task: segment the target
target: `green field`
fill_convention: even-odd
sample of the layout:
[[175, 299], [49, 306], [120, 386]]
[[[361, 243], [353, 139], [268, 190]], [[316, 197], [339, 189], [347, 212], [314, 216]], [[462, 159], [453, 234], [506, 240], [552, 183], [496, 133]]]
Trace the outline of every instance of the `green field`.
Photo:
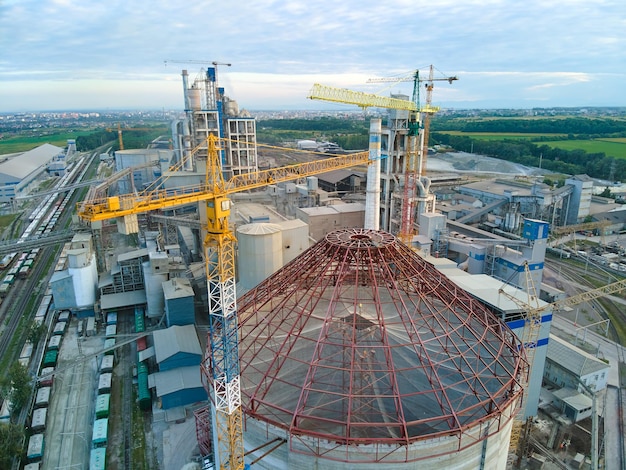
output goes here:
[[582, 149], [588, 153], [603, 153], [607, 156], [618, 158], [626, 158], [626, 139], [595, 139], [593, 140], [577, 140], [549, 141], [539, 143], [544, 144], [549, 146], [566, 150]]
[[0, 155], [28, 151], [41, 145], [47, 143], [63, 148], [67, 145], [67, 139], [75, 139], [80, 135], [87, 135], [92, 133], [92, 131], [87, 130], [78, 132], [69, 132], [65, 131], [57, 132], [43, 132], [37, 135], [27, 136], [18, 136], [4, 137], [0, 136]]
[[[626, 138], [598, 138], [600, 139], [578, 140], [560, 140], [535, 142], [539, 146], [544, 145], [565, 150], [573, 150], [580, 149], [590, 153], [604, 153], [608, 156], [618, 158], [626, 158]], [[443, 131], [442, 133], [458, 136], [466, 136], [475, 139], [494, 141], [498, 141], [506, 139], [528, 139], [540, 137], [562, 137], [566, 135], [562, 134], [521, 133], [491, 133], [473, 132], [451, 131]]]

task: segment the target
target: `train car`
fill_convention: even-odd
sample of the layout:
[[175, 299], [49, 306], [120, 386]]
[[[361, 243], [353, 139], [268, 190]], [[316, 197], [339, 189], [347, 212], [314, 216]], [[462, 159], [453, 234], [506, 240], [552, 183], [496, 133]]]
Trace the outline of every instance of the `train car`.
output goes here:
[[27, 458], [29, 462], [36, 462], [40, 461], [43, 457], [44, 451], [44, 433], [39, 433], [31, 436], [29, 440], [27, 451]]
[[55, 325], [52, 334], [55, 335], [63, 335], [65, 332], [67, 326], [67, 322], [58, 321]]
[[5, 298], [10, 290], [11, 286], [10, 284], [2, 282], [1, 284], [0, 282], [0, 298]]
[[16, 276], [11, 274], [8, 274], [3, 278], [2, 283], [10, 285], [14, 285], [13, 284], [15, 280]]
[[100, 374], [98, 384], [98, 394], [106, 394], [111, 392], [112, 377], [112, 373], [102, 373], [104, 374]]
[[40, 470], [40, 463], [38, 462], [34, 462], [36, 463], [30, 463], [24, 466], [23, 469], [24, 470]]
[[92, 444], [93, 448], [106, 448], [108, 441], [108, 418], [103, 418], [101, 419], [97, 419], [94, 421], [92, 437]]
[[26, 359], [30, 360], [33, 350], [33, 343], [27, 340], [24, 345], [20, 353], [20, 359]]
[[21, 279], [25, 279], [29, 276], [31, 268], [30, 266], [22, 266], [19, 270], [18, 275], [17, 273], [17, 278]]
[[36, 432], [40, 432], [44, 430], [46, 426], [47, 413], [48, 407], [41, 407], [43, 408], [38, 408], [33, 411], [31, 422], [31, 427], [32, 431]]
[[48, 350], [57, 350], [57, 352], [60, 348], [63, 336], [61, 335], [53, 335], [48, 342]]
[[105, 337], [108, 338], [115, 337], [117, 333], [117, 325], [113, 324], [106, 326], [105, 333]]
[[111, 372], [113, 371], [114, 363], [114, 359], [115, 359], [114, 355], [104, 355], [101, 362], [100, 369], [100, 373], [106, 373]]
[[5, 269], [9, 267], [15, 258], [16, 258], [17, 254], [16, 252], [12, 253], [11, 253], [4, 255], [0, 261], [0, 269]]
[[44, 358], [42, 364], [44, 368], [47, 367], [55, 367], [58, 359], [58, 351], [56, 350], [50, 350], [45, 353]]
[[145, 331], [145, 322], [143, 309], [137, 308], [135, 308], [135, 332], [139, 333]]
[[148, 369], [146, 365], [142, 362], [138, 362], [137, 366], [138, 382], [138, 400], [140, 409], [144, 411], [150, 410], [152, 401], [148, 381]]
[[137, 339], [137, 351], [144, 351], [146, 348], [147, 350], [147, 341], [145, 336], [144, 336]]
[[41, 378], [39, 382], [40, 386], [45, 387], [51, 387], [53, 384], [55, 368], [54, 366], [44, 366], [39, 374]]
[[114, 338], [107, 338], [104, 343], [105, 355], [114, 355], [115, 353], [115, 349], [116, 339]]
[[51, 386], [44, 386], [39, 388], [38, 388], [34, 404], [34, 408], [48, 407], [50, 401], [51, 391]]
[[11, 418], [11, 414], [12, 404], [10, 400], [8, 399], [4, 399], [4, 400], [1, 407], [0, 408], [0, 423], [9, 423]]
[[66, 322], [70, 321], [71, 312], [68, 310], [64, 310], [60, 312], [58, 316], [57, 321], [62, 322]]
[[7, 273], [8, 275], [17, 276], [19, 272], [20, 268], [19, 266], [15, 266], [11, 268], [10, 268]]
[[117, 312], [113, 311], [114, 312], [108, 312], [107, 315], [106, 320], [106, 324], [107, 326], [112, 325], [116, 325], [117, 323], [117, 316], [118, 318]]
[[95, 408], [96, 419], [108, 418], [109, 416], [110, 398], [110, 394], [102, 394], [97, 396]]
[[106, 467], [106, 448], [96, 448], [91, 450], [90, 457], [89, 470], [104, 470]]

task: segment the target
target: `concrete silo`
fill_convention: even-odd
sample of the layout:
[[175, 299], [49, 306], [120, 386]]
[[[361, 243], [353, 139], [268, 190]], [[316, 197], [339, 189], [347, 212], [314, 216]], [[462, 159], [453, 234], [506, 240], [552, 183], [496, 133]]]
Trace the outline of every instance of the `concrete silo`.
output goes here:
[[251, 289], [283, 266], [282, 234], [281, 227], [275, 224], [267, 223], [253, 223], [240, 226], [237, 230], [238, 250], [238, 264], [239, 282], [244, 289]]
[[347, 229], [333, 232], [239, 299], [241, 388], [246, 450], [261, 448], [247, 457], [254, 459], [266, 453], [254, 466], [275, 469], [312, 468], [336, 469], [387, 468], [412, 469], [505, 469], [512, 423], [522, 395], [519, 378], [526, 368], [519, 341], [509, 328], [481, 304], [388, 233], [363, 229]]

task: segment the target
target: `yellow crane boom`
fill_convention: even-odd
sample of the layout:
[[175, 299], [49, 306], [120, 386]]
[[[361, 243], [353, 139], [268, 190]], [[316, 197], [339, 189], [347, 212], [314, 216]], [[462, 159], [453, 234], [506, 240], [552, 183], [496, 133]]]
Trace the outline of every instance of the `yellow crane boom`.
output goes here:
[[235, 275], [235, 236], [229, 226], [230, 206], [228, 194], [313, 175], [334, 169], [346, 168], [367, 163], [369, 158], [369, 152], [351, 154], [274, 169], [237, 175], [226, 181], [220, 165], [218, 139], [215, 135], [209, 135], [207, 139], [207, 152], [206, 179], [203, 184], [173, 190], [157, 189], [141, 193], [102, 198], [79, 203], [77, 210], [79, 217], [86, 221], [97, 221], [134, 215], [157, 209], [169, 208], [183, 204], [205, 202], [206, 218], [206, 236], [204, 242], [204, 258], [207, 280], [209, 328], [209, 345], [201, 366], [203, 382], [210, 395], [215, 412], [214, 421], [217, 437], [217, 449], [215, 453], [221, 469], [241, 470], [245, 468], [239, 368]]
[[172, 207], [180, 205], [204, 201], [234, 193], [258, 188], [273, 184], [319, 174], [332, 170], [348, 168], [368, 163], [368, 152], [359, 152], [350, 154], [272, 169], [236, 175], [223, 183], [223, 187], [217, 188], [209, 187], [205, 184], [192, 185], [173, 189], [159, 189], [143, 192], [95, 199], [79, 203], [77, 209], [78, 216], [85, 221], [98, 221]]
[[[521, 340], [525, 348], [529, 368], [527, 376], [530, 380], [534, 363], [534, 357], [541, 325], [541, 313], [548, 311], [552, 311], [574, 306], [584, 302], [622, 291], [626, 288], [626, 279], [547, 304], [540, 307], [535, 292], [528, 264], [525, 262], [525, 270], [529, 300], [525, 302], [501, 288], [499, 292], [517, 304], [522, 310], [525, 323]], [[518, 466], [526, 449], [530, 432], [531, 422], [530, 418], [525, 422], [519, 414], [513, 425], [510, 446], [517, 451]], [[521, 384], [524, 389], [524, 395], [523, 402], [526, 402], [528, 394], [528, 383], [525, 379]]]

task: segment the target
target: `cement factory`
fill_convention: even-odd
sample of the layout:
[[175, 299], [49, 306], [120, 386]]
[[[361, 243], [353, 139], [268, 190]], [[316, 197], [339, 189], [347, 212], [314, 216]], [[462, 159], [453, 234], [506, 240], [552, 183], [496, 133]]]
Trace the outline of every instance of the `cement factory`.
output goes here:
[[[575, 298], [544, 285], [545, 252], [560, 249], [551, 243], [551, 232], [574, 233], [593, 211], [593, 181], [583, 175], [571, 176], [562, 188], [552, 188], [537, 180], [508, 178], [501, 175], [468, 182], [452, 172], [427, 172], [430, 118], [438, 109], [431, 104], [434, 81], [458, 79], [413, 76], [414, 86], [426, 89], [425, 101], [400, 94], [384, 97], [314, 84], [309, 98], [385, 110], [386, 117], [371, 117], [368, 150], [334, 155], [291, 148], [272, 149], [298, 163], [272, 165], [256, 138], [256, 120], [218, 85], [218, 63], [211, 63], [194, 78], [182, 70], [185, 116], [171, 124], [171, 135], [145, 149], [126, 149], [95, 158], [100, 169], [113, 166], [114, 174], [91, 188], [73, 215], [76, 229], [65, 243], [40, 305], [39, 321], [50, 325], [40, 364], [25, 360], [37, 378], [25, 469], [68, 468], [131, 468], [137, 447], [152, 457], [147, 468], [178, 469], [368, 469], [473, 469], [540, 468], [545, 459], [530, 446], [529, 431], [541, 409], [557, 409], [562, 424], [596, 416], [595, 396], [614, 380], [616, 364], [601, 360], [552, 335], [551, 329], [557, 303], [572, 306], [626, 288], [622, 280]], [[605, 233], [619, 233], [625, 223], [614, 215], [596, 223]], [[597, 440], [580, 463], [597, 467], [599, 447]], [[144, 424], [142, 444], [133, 444], [138, 416]]]

